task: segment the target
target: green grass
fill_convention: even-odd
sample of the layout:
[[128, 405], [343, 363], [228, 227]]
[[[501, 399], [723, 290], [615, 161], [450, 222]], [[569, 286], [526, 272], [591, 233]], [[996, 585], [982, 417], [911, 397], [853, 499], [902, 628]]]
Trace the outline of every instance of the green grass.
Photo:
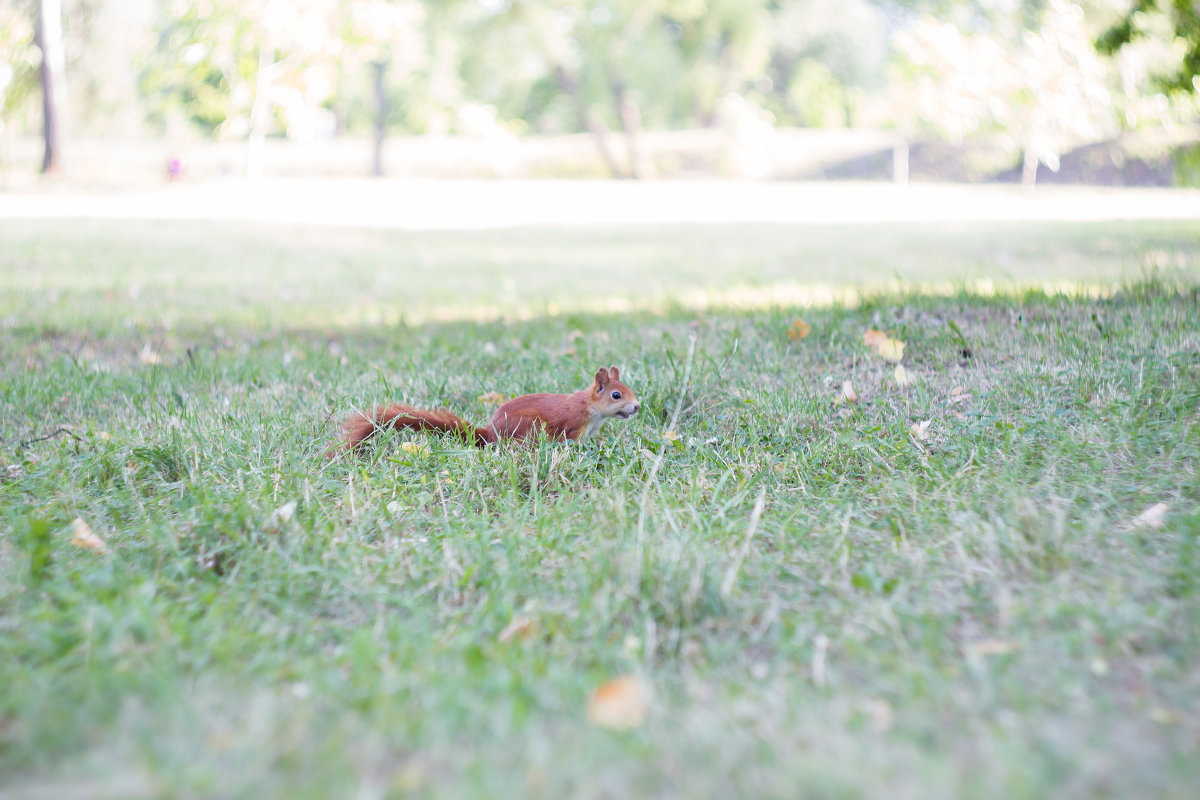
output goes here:
[[195, 329], [204, 323], [313, 330], [320, 334], [347, 328], [446, 321], [534, 320], [570, 312], [672, 311], [743, 305], [827, 303], [851, 290], [942, 293], [1013, 286], [1051, 288], [1073, 283], [1109, 286], [1160, 272], [1193, 272], [1200, 267], [1200, 232], [1191, 220], [1148, 223], [1019, 223], [838, 226], [735, 225], [551, 228], [429, 233], [178, 222], [130, 223], [0, 221], [4, 263], [0, 275], [0, 299], [7, 324], [55, 332]]
[[[0, 271], [0, 797], [634, 796], [1189, 797], [1200, 779], [1200, 303], [1200, 234], [1187, 224], [803, 229], [751, 227], [417, 234], [196, 225], [0, 224]], [[448, 407], [479, 423], [491, 414], [480, 394], [577, 390], [600, 364], [617, 364], [645, 404], [637, 419], [609, 425], [596, 443], [466, 451], [454, 438], [387, 435], [358, 459], [323, 460], [338, 417], [382, 398]], [[608, 678], [637, 674], [653, 691], [645, 723], [626, 732], [589, 724], [588, 697]], [[909, 388], [859, 340], [871, 326], [905, 340]], [[773, 306], [772, 297], [817, 301], [861, 280], [875, 285], [849, 303]], [[83, 518], [109, 545], [105, 556], [70, 545], [71, 520]], [[1130, 524], [1157, 502], [1170, 504], [1161, 529]], [[813, 326], [807, 340], [786, 335], [798, 314]], [[836, 402], [844, 380], [857, 387], [858, 405]], [[430, 445], [428, 455], [400, 448], [409, 437]], [[677, 413], [677, 442], [661, 436]], [[500, 636], [517, 619], [527, 635]], [[1067, 295], [1029, 288], [1064, 283]], [[931, 419], [925, 442], [910, 428]]]

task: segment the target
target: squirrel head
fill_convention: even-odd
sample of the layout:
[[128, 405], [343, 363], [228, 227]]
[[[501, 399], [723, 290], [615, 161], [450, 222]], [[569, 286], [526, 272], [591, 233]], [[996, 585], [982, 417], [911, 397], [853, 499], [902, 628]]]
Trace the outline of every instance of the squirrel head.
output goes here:
[[592, 393], [591, 406], [594, 412], [605, 418], [616, 417], [627, 419], [635, 414], [640, 408], [640, 403], [634, 392], [620, 380], [619, 370], [615, 365], [606, 369], [602, 367], [597, 371], [591, 391]]

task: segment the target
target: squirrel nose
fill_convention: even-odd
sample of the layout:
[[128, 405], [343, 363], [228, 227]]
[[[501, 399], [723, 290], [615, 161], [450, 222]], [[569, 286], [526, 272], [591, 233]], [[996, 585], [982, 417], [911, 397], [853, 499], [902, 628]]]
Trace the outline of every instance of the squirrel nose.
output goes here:
[[635, 402], [633, 405], [632, 411], [633, 413], [637, 413], [640, 409], [640, 403]]

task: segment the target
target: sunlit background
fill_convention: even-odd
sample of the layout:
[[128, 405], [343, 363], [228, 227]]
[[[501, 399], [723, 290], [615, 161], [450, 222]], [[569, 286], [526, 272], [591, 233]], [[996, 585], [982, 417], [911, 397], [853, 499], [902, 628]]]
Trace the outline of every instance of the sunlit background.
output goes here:
[[0, 7], [0, 180], [10, 188], [35, 186], [44, 167], [64, 181], [120, 186], [239, 177], [558, 177], [665, 179], [701, 178], [1062, 183], [1189, 187], [1200, 183], [1195, 71], [1200, 57], [1200, 6], [1164, 0], [841, 0], [573, 0], [6, 0]]

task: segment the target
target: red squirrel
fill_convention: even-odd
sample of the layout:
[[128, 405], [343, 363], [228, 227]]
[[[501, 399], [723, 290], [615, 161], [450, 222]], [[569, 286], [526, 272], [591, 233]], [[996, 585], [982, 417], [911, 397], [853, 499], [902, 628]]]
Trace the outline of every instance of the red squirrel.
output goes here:
[[506, 438], [522, 439], [540, 429], [553, 438], [571, 440], [584, 439], [596, 433], [605, 421], [613, 417], [628, 419], [638, 412], [640, 404], [634, 392], [621, 382], [618, 367], [599, 368], [591, 386], [571, 394], [536, 393], [518, 397], [501, 404], [489, 426], [476, 428], [448, 411], [424, 410], [400, 404], [375, 407], [371, 415], [356, 413], [342, 422], [341, 429], [345, 435], [343, 444], [333, 448], [326, 454], [332, 458], [338, 451], [355, 449], [378, 430], [385, 428], [459, 432], [471, 438], [477, 446], [484, 446]]

